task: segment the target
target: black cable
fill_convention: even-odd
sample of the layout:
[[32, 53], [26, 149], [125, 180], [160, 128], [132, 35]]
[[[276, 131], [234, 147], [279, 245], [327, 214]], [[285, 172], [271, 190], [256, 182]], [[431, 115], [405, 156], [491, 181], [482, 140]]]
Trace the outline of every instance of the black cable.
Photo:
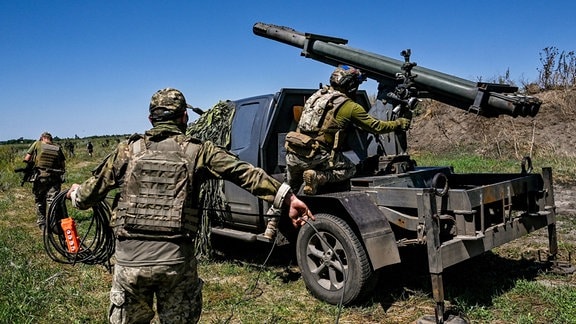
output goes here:
[[103, 265], [110, 271], [111, 267], [110, 260], [114, 252], [115, 244], [115, 238], [109, 223], [111, 215], [111, 209], [109, 205], [105, 200], [101, 201], [92, 207], [93, 215], [87, 230], [78, 232], [79, 244], [79, 251], [76, 253], [69, 252], [65, 235], [61, 227], [61, 220], [69, 217], [66, 204], [66, 195], [68, 190], [58, 193], [48, 210], [43, 235], [44, 248], [49, 257], [54, 261], [61, 263], [68, 264], [84, 263], [90, 265]]

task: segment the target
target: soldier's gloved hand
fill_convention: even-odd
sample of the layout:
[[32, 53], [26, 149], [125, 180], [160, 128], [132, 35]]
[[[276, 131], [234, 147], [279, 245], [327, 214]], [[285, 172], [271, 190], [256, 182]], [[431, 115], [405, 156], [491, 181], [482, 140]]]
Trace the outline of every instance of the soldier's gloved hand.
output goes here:
[[70, 188], [66, 194], [66, 198], [69, 199], [71, 199], [72, 193], [77, 190], [80, 185], [76, 183], [73, 183]]
[[409, 129], [410, 127], [411, 122], [410, 119], [404, 118], [398, 118], [397, 120], [396, 118], [397, 128], [395, 129], [405, 131]]

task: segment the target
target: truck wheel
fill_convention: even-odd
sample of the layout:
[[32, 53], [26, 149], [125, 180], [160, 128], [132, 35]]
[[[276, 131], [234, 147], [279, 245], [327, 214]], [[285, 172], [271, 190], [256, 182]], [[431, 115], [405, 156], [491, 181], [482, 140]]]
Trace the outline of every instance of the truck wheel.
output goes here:
[[332, 304], [342, 303], [344, 305], [349, 304], [363, 297], [374, 289], [376, 277], [363, 246], [349, 225], [342, 219], [330, 214], [316, 214], [316, 220], [302, 227], [299, 232], [296, 243], [296, 255], [303, 279], [308, 289], [316, 298]]

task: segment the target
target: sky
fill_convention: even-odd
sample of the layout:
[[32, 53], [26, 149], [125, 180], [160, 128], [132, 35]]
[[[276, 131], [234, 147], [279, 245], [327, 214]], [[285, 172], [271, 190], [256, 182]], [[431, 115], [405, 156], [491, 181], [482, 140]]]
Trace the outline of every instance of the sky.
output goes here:
[[[576, 50], [576, 0], [543, 1], [499, 0], [475, 1], [452, 0], [376, 1], [324, 1], [302, 0], [291, 1], [217, 0], [203, 1], [133, 0], [0, 0], [0, 141], [22, 138], [35, 140], [45, 130], [62, 139], [66, 138], [141, 133], [151, 127], [147, 117], [150, 97], [159, 89], [170, 87], [181, 89], [190, 105], [207, 109], [222, 100], [232, 100], [276, 92], [282, 88], [317, 88], [320, 82], [326, 84], [333, 67], [301, 56], [297, 48], [254, 35], [251, 28], [258, 22], [286, 26], [299, 31], [348, 39], [349, 46], [401, 60], [400, 51], [411, 48], [413, 61], [420, 66], [474, 81], [488, 81], [509, 72], [516, 84], [537, 81], [541, 54], [544, 48], [553, 46], [565, 52]], [[370, 95], [376, 93], [377, 84], [370, 80], [360, 86]], [[198, 117], [190, 111], [191, 121]]]

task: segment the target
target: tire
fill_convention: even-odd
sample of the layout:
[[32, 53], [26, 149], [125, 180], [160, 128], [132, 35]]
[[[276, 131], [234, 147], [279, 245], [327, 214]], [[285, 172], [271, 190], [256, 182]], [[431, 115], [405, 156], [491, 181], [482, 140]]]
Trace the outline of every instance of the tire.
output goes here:
[[296, 243], [296, 255], [298, 264], [301, 270], [302, 277], [309, 291], [317, 298], [331, 304], [350, 304], [364, 297], [371, 292], [375, 285], [376, 275], [372, 269], [364, 247], [350, 226], [342, 219], [330, 214], [316, 214], [316, 220], [305, 225], [299, 231]]

